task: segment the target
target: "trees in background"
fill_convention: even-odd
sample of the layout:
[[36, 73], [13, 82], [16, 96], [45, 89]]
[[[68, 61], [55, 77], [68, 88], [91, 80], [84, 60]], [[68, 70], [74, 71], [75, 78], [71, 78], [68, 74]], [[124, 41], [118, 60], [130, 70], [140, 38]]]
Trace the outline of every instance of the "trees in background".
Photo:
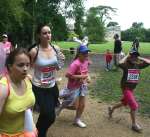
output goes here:
[[4, 33], [8, 33], [10, 39], [11, 37], [11, 40], [16, 41], [17, 41], [17, 40], [21, 42], [22, 40], [23, 39], [19, 36], [25, 31], [22, 29], [24, 25], [24, 20], [30, 16], [29, 13], [24, 10], [23, 5], [24, 7], [24, 2], [19, 0], [1, 0], [0, 3], [0, 34]]
[[[85, 15], [85, 9], [83, 3], [86, 0], [0, 0], [0, 34], [4, 33], [8, 33], [15, 46], [16, 42], [18, 44], [25, 47], [32, 43], [35, 35], [35, 29], [38, 24], [43, 23], [49, 24], [51, 27], [53, 35], [53, 40], [66, 40], [68, 37], [68, 30], [67, 26], [66, 19], [72, 19], [75, 21], [74, 28], [75, 35], [81, 38], [86, 35], [88, 36], [90, 41], [96, 43], [94, 42], [99, 42], [104, 41], [106, 23], [107, 27], [119, 25], [117, 24], [119, 23], [111, 21], [107, 24], [108, 21], [111, 20], [111, 15], [116, 13], [117, 9], [107, 6], [99, 6], [90, 8]], [[150, 41], [150, 29], [145, 29], [142, 22], [134, 22], [130, 28], [126, 30], [121, 32], [122, 40], [128, 41], [132, 41], [137, 37], [142, 41]]]
[[84, 20], [83, 22], [84, 12], [85, 10], [82, 2], [78, 2], [75, 6], [74, 4], [74, 10], [75, 8], [74, 13], [74, 17], [75, 21], [74, 26], [74, 32], [78, 35], [79, 35], [80, 40], [82, 37], [83, 39], [83, 30]]
[[[5, 32], [6, 33], [10, 34], [12, 36], [12, 40], [14, 44], [16, 43], [20, 45], [25, 47], [33, 42], [34, 34], [36, 26], [41, 23], [50, 24], [51, 28], [52, 28], [53, 38], [55, 40], [66, 40], [67, 38], [67, 34], [68, 32], [66, 22], [66, 18], [75, 15], [75, 17], [78, 21], [79, 16], [79, 12], [73, 12], [76, 11], [80, 11], [76, 8], [85, 0], [75, 0], [77, 1], [69, 0], [1, 0], [0, 3], [0, 32], [1, 34]], [[61, 8], [62, 3], [65, 3], [64, 7], [68, 7], [66, 8]], [[78, 26], [77, 29], [75, 30], [78, 30]], [[81, 25], [76, 25], [79, 26]]]
[[105, 25], [107, 20], [111, 19], [110, 15], [111, 13], [115, 13], [116, 11], [116, 9], [109, 6], [100, 6], [96, 7], [93, 7], [88, 10], [86, 18], [85, 27], [85, 34], [89, 36], [90, 41], [95, 43], [96, 42], [100, 42], [104, 41], [105, 31]]
[[100, 16], [98, 14], [98, 9], [93, 7], [94, 8], [90, 8], [87, 14], [87, 18], [85, 24], [85, 34], [89, 37], [90, 41], [95, 43], [96, 42], [103, 41], [104, 39], [104, 25], [102, 21], [101, 23]]
[[137, 23], [139, 22], [133, 22], [131, 27], [130, 28], [126, 30], [121, 32], [121, 36], [123, 41], [132, 41], [137, 37], [138, 37], [140, 41], [146, 42], [150, 42], [150, 29], [145, 29], [142, 22]]

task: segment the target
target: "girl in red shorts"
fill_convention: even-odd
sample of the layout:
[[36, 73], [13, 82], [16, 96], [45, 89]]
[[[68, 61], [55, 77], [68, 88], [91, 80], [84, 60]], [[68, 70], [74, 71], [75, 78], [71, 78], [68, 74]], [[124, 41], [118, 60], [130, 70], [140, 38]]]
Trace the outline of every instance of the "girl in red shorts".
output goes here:
[[129, 106], [131, 110], [130, 112], [132, 124], [132, 130], [136, 131], [137, 132], [141, 132], [142, 128], [138, 125], [136, 121], [135, 114], [138, 108], [139, 107], [134, 95], [134, 91], [133, 91], [136, 87], [139, 81], [140, 71], [140, 69], [142, 69], [150, 65], [150, 60], [148, 59], [143, 58], [139, 56], [139, 53], [135, 50], [131, 50], [130, 53], [119, 62], [119, 66], [123, 71], [123, 75], [121, 81], [121, 87], [123, 95], [120, 103], [117, 104], [112, 107], [109, 107], [108, 109], [109, 113], [109, 117], [111, 118], [113, 113], [115, 109], [120, 108], [120, 107], [128, 105]]

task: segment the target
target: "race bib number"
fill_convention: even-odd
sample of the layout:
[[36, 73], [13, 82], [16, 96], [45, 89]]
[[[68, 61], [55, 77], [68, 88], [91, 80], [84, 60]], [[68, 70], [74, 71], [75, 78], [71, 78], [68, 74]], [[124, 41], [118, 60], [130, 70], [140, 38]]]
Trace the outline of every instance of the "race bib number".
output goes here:
[[139, 81], [140, 71], [137, 69], [128, 69], [128, 71], [127, 82], [134, 83], [138, 83]]
[[53, 67], [45, 67], [39, 70], [42, 72], [41, 75], [41, 83], [44, 84], [50, 84], [51, 82], [55, 77], [54, 76], [54, 72], [55, 68]]

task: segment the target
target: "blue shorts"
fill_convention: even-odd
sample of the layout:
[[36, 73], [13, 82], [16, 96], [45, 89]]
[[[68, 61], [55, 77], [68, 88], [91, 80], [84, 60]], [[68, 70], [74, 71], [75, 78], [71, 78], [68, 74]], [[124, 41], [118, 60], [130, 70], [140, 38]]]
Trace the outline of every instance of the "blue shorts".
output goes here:
[[64, 89], [60, 91], [60, 98], [63, 98], [63, 104], [66, 104], [66, 106], [71, 106], [75, 103], [76, 99], [80, 96], [86, 96], [88, 94], [88, 90], [87, 85], [83, 85], [85, 84], [81, 85], [81, 87], [73, 90], [67, 89], [69, 88], [64, 88]]

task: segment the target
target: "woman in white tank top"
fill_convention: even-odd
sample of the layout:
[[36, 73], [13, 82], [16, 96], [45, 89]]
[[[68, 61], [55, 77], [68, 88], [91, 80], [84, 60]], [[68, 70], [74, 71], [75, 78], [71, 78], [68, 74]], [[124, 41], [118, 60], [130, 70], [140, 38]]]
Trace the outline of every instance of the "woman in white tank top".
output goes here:
[[[38, 137], [46, 137], [46, 134], [49, 127], [54, 123], [55, 119], [55, 108], [58, 102], [58, 98], [59, 94], [58, 88], [56, 82], [56, 78], [55, 73], [57, 69], [58, 71], [59, 66], [58, 65], [57, 54], [55, 50], [55, 49], [60, 52], [60, 50], [58, 46], [55, 46], [55, 48], [50, 45], [51, 39], [51, 31], [48, 25], [40, 25], [37, 29], [37, 35], [39, 40], [38, 44], [29, 51], [29, 52], [31, 56], [32, 64], [34, 70], [32, 82], [32, 87], [36, 98], [36, 102], [39, 107], [40, 114], [37, 122], [36, 126], [38, 130]], [[64, 59], [64, 55], [62, 54], [61, 53], [61, 58]]]

